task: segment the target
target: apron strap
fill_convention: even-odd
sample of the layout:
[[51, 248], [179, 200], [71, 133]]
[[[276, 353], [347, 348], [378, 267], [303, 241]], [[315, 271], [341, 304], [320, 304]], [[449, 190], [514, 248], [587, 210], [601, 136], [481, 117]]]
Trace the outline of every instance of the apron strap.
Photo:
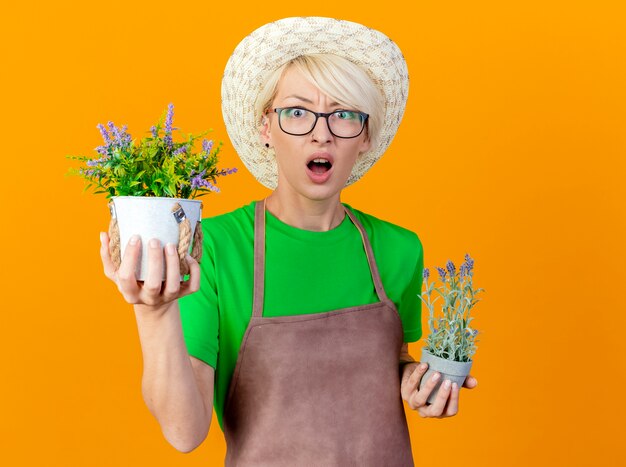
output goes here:
[[384, 289], [377, 266], [371, 244], [368, 236], [364, 227], [352, 212], [344, 205], [344, 209], [352, 221], [357, 227], [361, 235], [364, 247], [366, 252], [371, 274], [378, 297], [381, 302], [388, 301], [388, 298]]
[[253, 302], [253, 317], [262, 317], [264, 298], [265, 247], [265, 199], [256, 202], [255, 211], [254, 240], [254, 279]]
[[[265, 247], [265, 199], [256, 202], [255, 209], [254, 244], [254, 264], [253, 317], [262, 317], [264, 298]], [[351, 211], [345, 206], [343, 206], [346, 213], [358, 229], [362, 239], [375, 289], [380, 301], [384, 302], [389, 300], [383, 286], [374, 256], [372, 247], [365, 229], [361, 223]]]

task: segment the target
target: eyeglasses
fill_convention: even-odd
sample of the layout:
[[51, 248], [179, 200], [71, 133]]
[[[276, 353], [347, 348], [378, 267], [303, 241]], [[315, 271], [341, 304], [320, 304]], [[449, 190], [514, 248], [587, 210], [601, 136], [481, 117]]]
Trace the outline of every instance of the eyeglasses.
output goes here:
[[322, 113], [314, 112], [304, 108], [298, 107], [287, 107], [285, 108], [274, 108], [272, 111], [277, 113], [279, 118], [279, 125], [282, 131], [290, 135], [299, 136], [305, 135], [311, 132], [314, 128], [319, 118], [322, 117], [326, 119], [329, 130], [334, 136], [341, 138], [353, 138], [359, 136], [362, 132], [368, 119], [369, 115], [363, 112], [348, 110], [338, 110], [328, 113]]

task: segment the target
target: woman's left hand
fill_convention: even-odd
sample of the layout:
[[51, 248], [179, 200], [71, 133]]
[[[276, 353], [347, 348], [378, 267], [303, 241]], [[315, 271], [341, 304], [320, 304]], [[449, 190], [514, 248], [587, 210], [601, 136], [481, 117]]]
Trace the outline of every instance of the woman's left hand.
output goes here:
[[[426, 400], [438, 381], [432, 381], [432, 376], [419, 391], [419, 384], [422, 377], [429, 367], [426, 363], [422, 369], [419, 362], [404, 364], [401, 382], [401, 395], [403, 400], [406, 401], [410, 408], [417, 411], [421, 417], [444, 418], [456, 415], [458, 411], [460, 388], [454, 383], [447, 390], [442, 383], [435, 400], [432, 404], [426, 404]], [[468, 374], [462, 387], [473, 389], [477, 384], [477, 379]]]

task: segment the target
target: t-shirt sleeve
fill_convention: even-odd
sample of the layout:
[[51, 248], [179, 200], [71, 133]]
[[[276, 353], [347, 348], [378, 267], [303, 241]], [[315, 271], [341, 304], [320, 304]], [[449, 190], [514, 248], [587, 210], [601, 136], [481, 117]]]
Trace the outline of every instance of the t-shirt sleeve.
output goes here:
[[196, 292], [180, 298], [179, 303], [180, 313], [183, 335], [189, 355], [197, 358], [216, 369], [219, 344], [219, 314], [216, 285], [214, 249], [203, 219], [202, 225], [204, 237], [202, 254], [200, 266], [200, 289]]
[[424, 261], [423, 248], [418, 236], [416, 234], [417, 258], [413, 268], [413, 273], [411, 279], [402, 295], [399, 305], [399, 313], [402, 318], [404, 330], [404, 343], [419, 341], [422, 335], [421, 315], [422, 307], [422, 302], [419, 297], [422, 291]]

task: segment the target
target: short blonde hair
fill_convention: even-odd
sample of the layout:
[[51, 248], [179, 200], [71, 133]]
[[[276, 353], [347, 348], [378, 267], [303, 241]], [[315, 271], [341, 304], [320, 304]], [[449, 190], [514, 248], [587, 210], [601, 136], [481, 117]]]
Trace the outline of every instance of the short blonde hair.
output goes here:
[[349, 60], [334, 54], [308, 54], [299, 56], [287, 62], [270, 74], [260, 92], [255, 103], [256, 114], [259, 118], [269, 110], [276, 95], [280, 79], [290, 67], [294, 67], [302, 73], [304, 77], [335, 101], [350, 108], [369, 114], [367, 125], [367, 134], [371, 141], [372, 149], [377, 146], [379, 136], [385, 111], [385, 101], [382, 94], [368, 75], [365, 70]]

